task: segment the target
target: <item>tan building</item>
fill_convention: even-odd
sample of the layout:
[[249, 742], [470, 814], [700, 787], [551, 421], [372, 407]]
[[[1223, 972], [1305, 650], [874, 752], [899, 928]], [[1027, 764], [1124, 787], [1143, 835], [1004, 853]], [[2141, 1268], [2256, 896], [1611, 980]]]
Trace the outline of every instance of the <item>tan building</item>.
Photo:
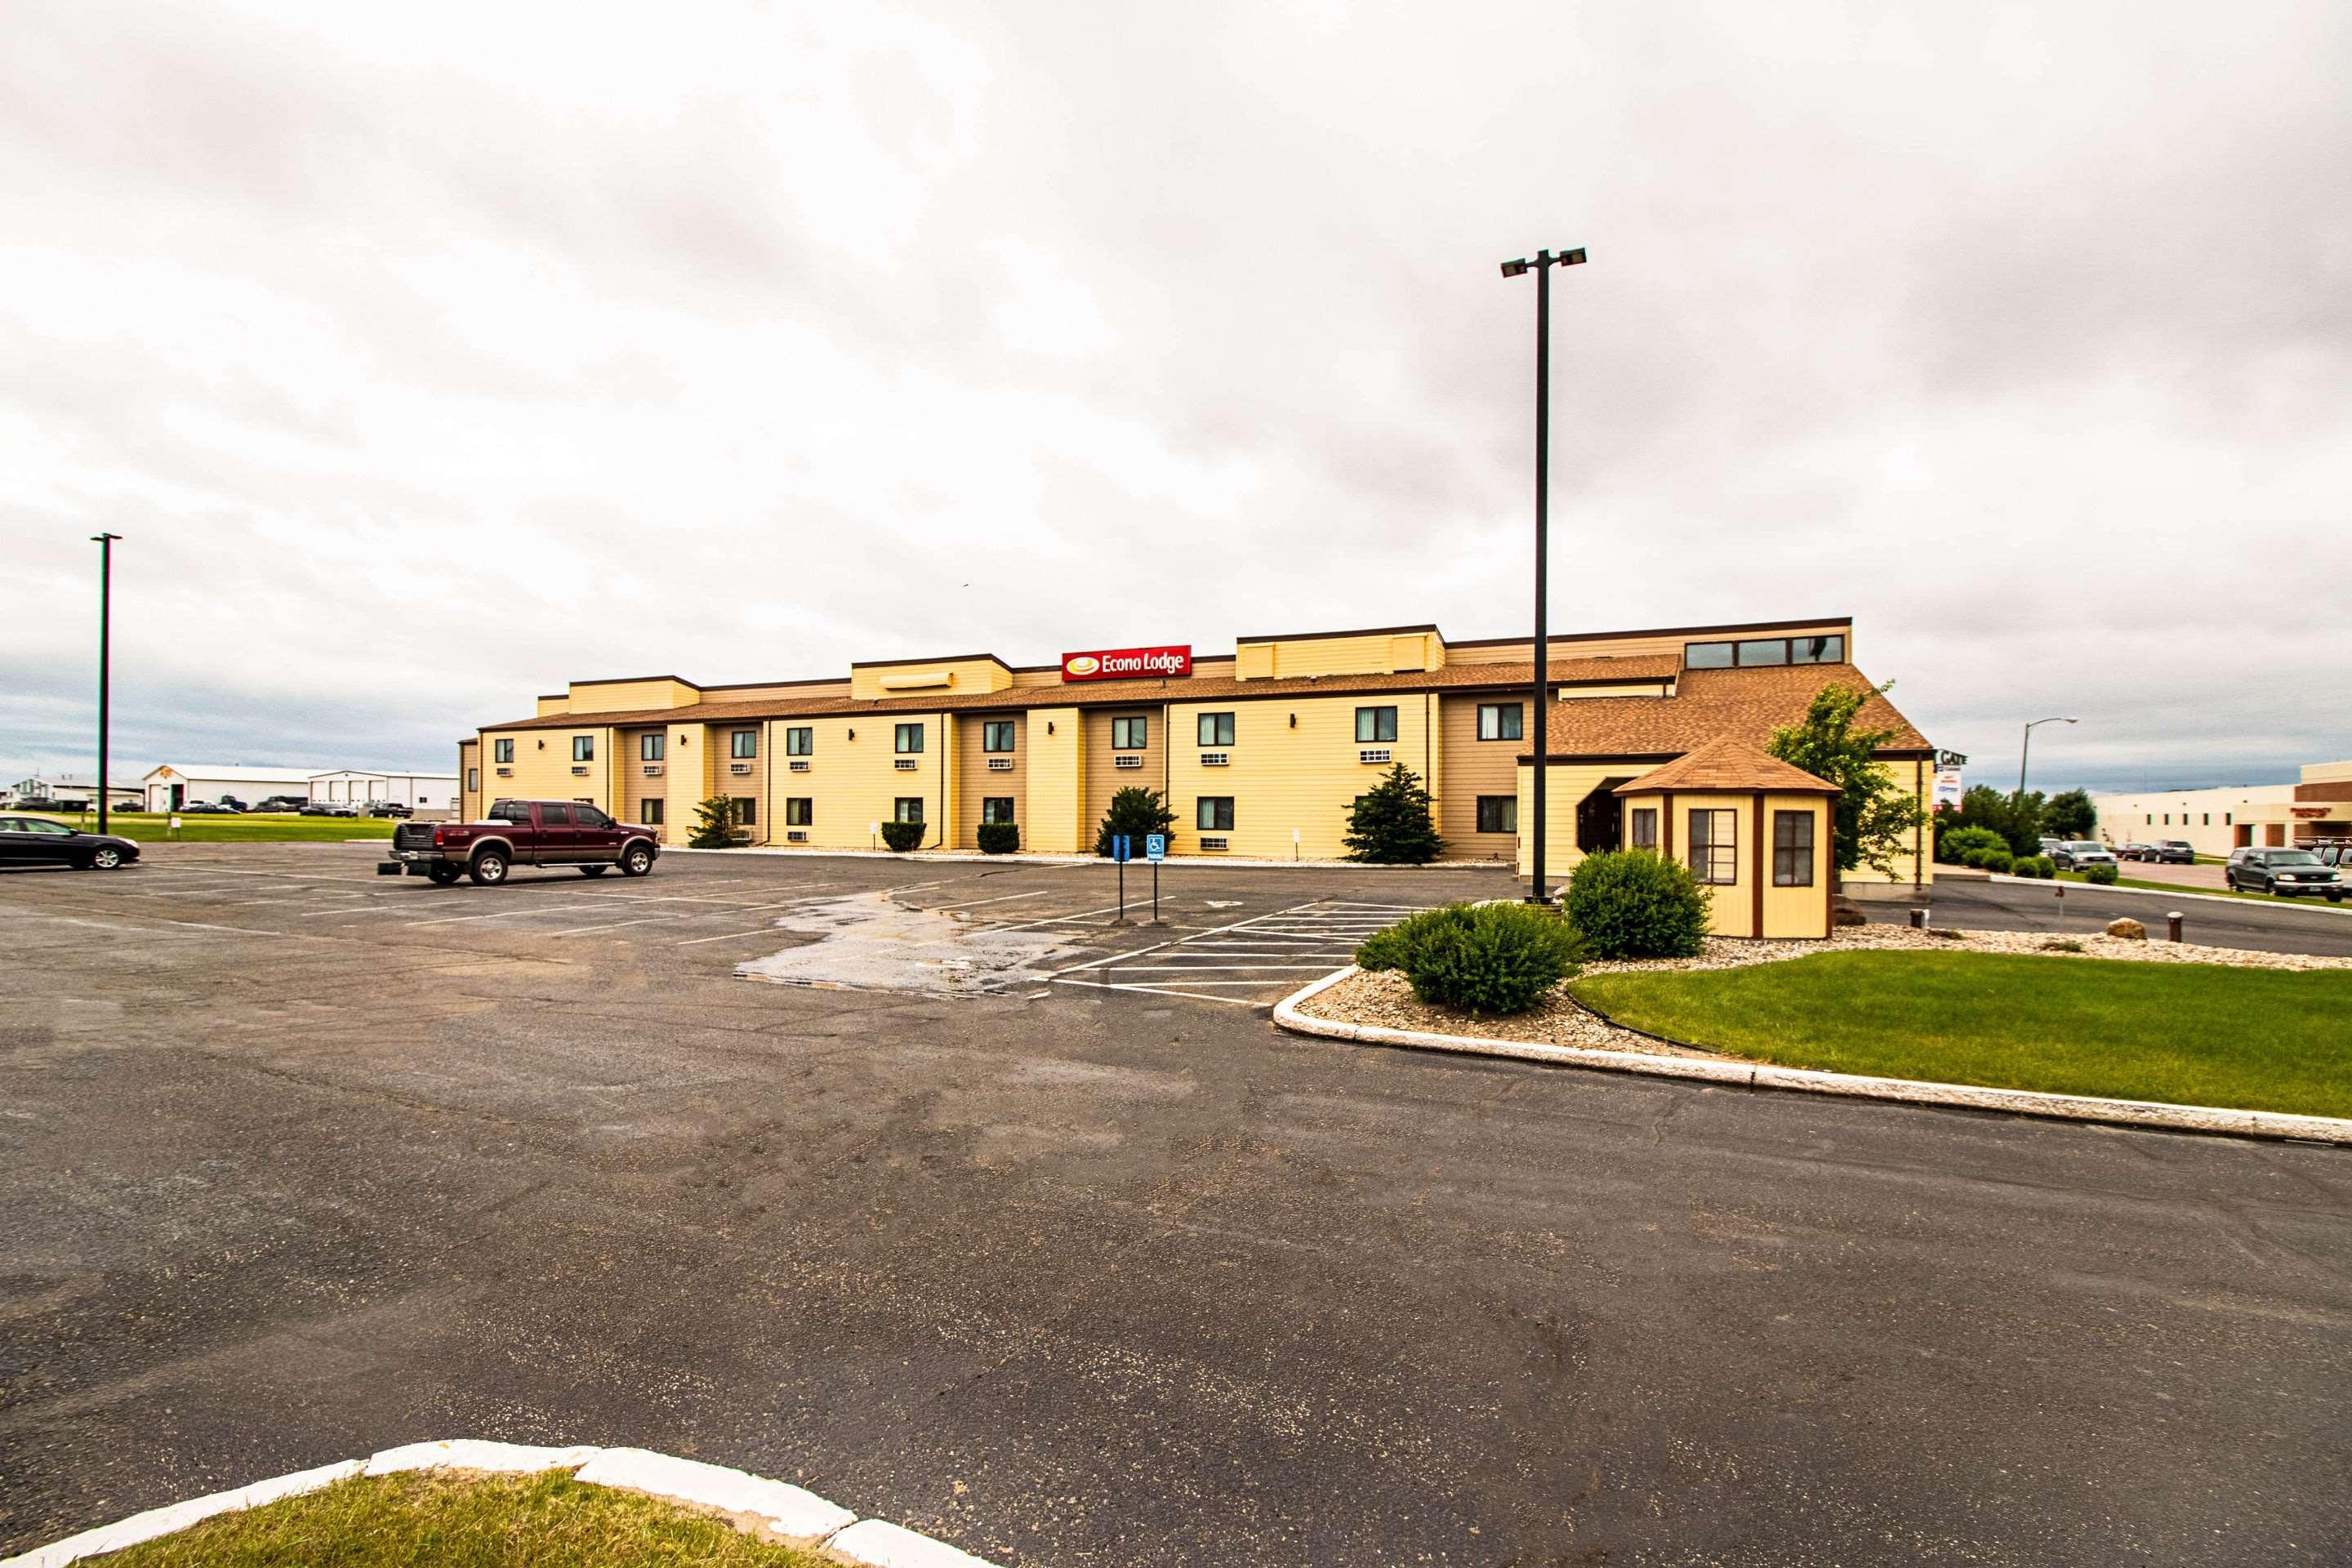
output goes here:
[[2304, 765], [2299, 783], [2199, 790], [2105, 795], [2093, 797], [2100, 840], [2115, 845], [2172, 839], [2188, 841], [2200, 856], [2225, 857], [2231, 848], [2244, 847], [2315, 847], [2352, 837], [2352, 761]]
[[[685, 843], [701, 800], [731, 796], [754, 844], [844, 849], [874, 847], [883, 821], [922, 821], [928, 847], [969, 848], [985, 821], [1017, 824], [1024, 851], [1087, 852], [1114, 791], [1133, 784], [1162, 791], [1175, 814], [1172, 855], [1289, 859], [1339, 858], [1350, 802], [1399, 762], [1419, 774], [1436, 799], [1439, 827], [1453, 859], [1516, 860], [1525, 805], [1532, 646], [1526, 637], [1450, 642], [1433, 626], [1241, 637], [1233, 654], [1192, 658], [1185, 648], [1068, 654], [1060, 664], [1014, 667], [989, 653], [856, 663], [835, 678], [703, 687], [676, 675], [582, 682], [540, 699], [534, 715], [486, 727], [458, 745], [467, 816], [501, 796], [582, 799]], [[1618, 842], [1615, 787], [1722, 735], [1759, 746], [1830, 682], [1869, 685], [1853, 664], [1851, 621], [1837, 618], [1555, 637], [1548, 652], [1552, 752], [1553, 868], [1564, 874], [1584, 850]], [[1886, 757], [1906, 790], [1924, 791], [1933, 752], [1910, 724], [1875, 696], [1868, 716], [1896, 733]], [[1923, 856], [1901, 879], [1929, 875]]]

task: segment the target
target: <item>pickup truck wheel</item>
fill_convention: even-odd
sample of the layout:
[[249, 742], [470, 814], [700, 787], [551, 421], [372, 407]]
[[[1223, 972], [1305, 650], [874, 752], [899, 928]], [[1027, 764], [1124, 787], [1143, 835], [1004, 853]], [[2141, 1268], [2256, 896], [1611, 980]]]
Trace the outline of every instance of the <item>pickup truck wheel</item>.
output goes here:
[[467, 874], [476, 885], [494, 885], [501, 883], [506, 879], [509, 869], [509, 860], [504, 853], [494, 849], [481, 851], [472, 858]]
[[427, 871], [428, 879], [436, 885], [446, 887], [454, 884], [462, 874], [457, 867], [446, 865], [433, 865]]
[[593, 865], [583, 865], [579, 868], [583, 874], [589, 877], [601, 877], [610, 868], [607, 865], [600, 864]]
[[651, 850], [641, 844], [629, 848], [619, 862], [625, 875], [630, 877], [643, 877], [650, 871], [654, 859]]

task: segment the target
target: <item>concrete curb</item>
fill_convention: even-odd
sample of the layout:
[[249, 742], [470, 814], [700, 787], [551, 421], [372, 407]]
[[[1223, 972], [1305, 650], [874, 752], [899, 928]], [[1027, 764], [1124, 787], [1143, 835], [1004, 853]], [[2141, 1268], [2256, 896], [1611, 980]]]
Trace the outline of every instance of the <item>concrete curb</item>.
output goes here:
[[994, 1568], [983, 1560], [889, 1521], [866, 1519], [800, 1488], [739, 1470], [635, 1448], [585, 1446], [550, 1447], [468, 1439], [449, 1439], [412, 1444], [152, 1510], [0, 1562], [0, 1568], [59, 1568], [184, 1530], [214, 1516], [318, 1490], [347, 1478], [441, 1468], [502, 1474], [572, 1469], [577, 1480], [759, 1521], [771, 1533], [842, 1562], [875, 1568]]
[[1307, 1016], [1297, 1005], [1360, 971], [1351, 964], [1297, 991], [1275, 1006], [1276, 1025], [1293, 1033], [1410, 1048], [1508, 1058], [1715, 1083], [2156, 1129], [2352, 1144], [2352, 1119], [2178, 1105], [1855, 1075], [1729, 1060], [1709, 1060], [1389, 1028]]
[[2175, 891], [2020, 878], [2006, 874], [1990, 875], [1990, 881], [2010, 885], [2039, 887], [2081, 887], [2098, 893], [2116, 893], [2169, 900], [2188, 900], [2241, 905], [2258, 903], [2267, 908], [2319, 913], [2352, 914], [2352, 903], [2331, 903], [2323, 900], [2307, 904], [2297, 899], [2258, 900], [2186, 889]]
[[[1091, 855], [1066, 855], [1017, 852], [994, 856], [973, 850], [918, 850], [908, 851], [801, 848], [775, 846], [741, 846], [723, 850], [665, 846], [661, 855], [759, 856], [961, 864], [1114, 867], [1114, 862]], [[1207, 855], [1171, 856], [1160, 864], [1171, 868], [1202, 868], [1336, 869], [1393, 873], [1468, 870], [1512, 871], [1511, 864], [1501, 861], [1436, 861], [1424, 866], [1372, 864], [1342, 860], [1286, 860]], [[1139, 857], [1128, 862], [1130, 870], [1147, 870], [1150, 863]]]

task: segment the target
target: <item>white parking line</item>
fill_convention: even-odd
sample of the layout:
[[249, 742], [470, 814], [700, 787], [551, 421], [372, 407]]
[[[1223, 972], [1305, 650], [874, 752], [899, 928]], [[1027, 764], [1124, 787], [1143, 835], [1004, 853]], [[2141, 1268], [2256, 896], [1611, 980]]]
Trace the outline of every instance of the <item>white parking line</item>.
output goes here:
[[412, 927], [432, 926], [439, 924], [560, 912], [569, 912], [583, 909], [593, 908], [593, 904], [573, 904], [569, 906], [537, 907], [526, 906], [509, 910], [477, 914], [446, 917], [409, 922]]
[[551, 932], [534, 933], [552, 938], [605, 931], [681, 917], [670, 916], [649, 916], [632, 920], [570, 929]]
[[772, 925], [755, 930], [687, 940], [672, 943], [673, 946], [695, 945], [708, 942], [755, 936], [774, 936], [779, 929]]
[[925, 906], [927, 912], [944, 912], [1005, 901], [1031, 899], [1043, 896], [1055, 889], [1042, 889], [1031, 891], [1013, 894], [943, 906]]

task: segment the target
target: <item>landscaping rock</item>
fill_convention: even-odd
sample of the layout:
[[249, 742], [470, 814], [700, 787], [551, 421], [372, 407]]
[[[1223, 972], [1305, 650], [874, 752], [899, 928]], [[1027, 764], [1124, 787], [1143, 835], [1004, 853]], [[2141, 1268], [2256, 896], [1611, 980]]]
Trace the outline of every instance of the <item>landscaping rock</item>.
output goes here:
[[2147, 927], [2139, 921], [2126, 917], [2117, 919], [2110, 922], [2106, 928], [2106, 934], [2111, 937], [2129, 941], [2147, 941]]
[[1833, 895], [1830, 904], [1832, 925], [1842, 927], [1855, 927], [1866, 924], [1866, 918], [1858, 902], [1845, 895]]

